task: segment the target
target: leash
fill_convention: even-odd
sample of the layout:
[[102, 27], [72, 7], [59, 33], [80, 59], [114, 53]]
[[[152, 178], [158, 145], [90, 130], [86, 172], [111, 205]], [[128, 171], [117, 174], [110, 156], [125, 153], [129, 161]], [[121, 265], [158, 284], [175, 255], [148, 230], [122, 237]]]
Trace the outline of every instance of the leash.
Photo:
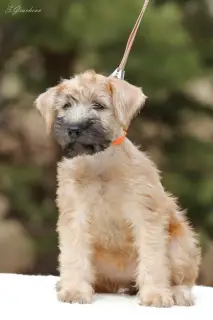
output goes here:
[[[149, 0], [145, 0], [142, 8], [134, 26], [132, 30], [128, 39], [124, 53], [124, 54], [120, 63], [120, 64], [111, 75], [111, 77], [114, 77], [123, 80], [125, 75], [125, 68], [127, 61], [128, 58], [134, 42], [137, 32], [141, 22], [146, 9], [149, 3]], [[125, 129], [124, 130], [124, 134], [112, 142], [113, 145], [120, 145], [125, 139], [127, 133]]]
[[149, 0], [145, 0], [142, 8], [140, 13], [132, 30], [128, 39], [127, 44], [125, 49], [124, 54], [119, 66], [116, 69], [111, 75], [112, 76], [120, 79], [124, 79], [125, 73], [125, 69], [126, 63], [132, 47], [139, 27], [142, 20], [144, 14], [149, 3]]

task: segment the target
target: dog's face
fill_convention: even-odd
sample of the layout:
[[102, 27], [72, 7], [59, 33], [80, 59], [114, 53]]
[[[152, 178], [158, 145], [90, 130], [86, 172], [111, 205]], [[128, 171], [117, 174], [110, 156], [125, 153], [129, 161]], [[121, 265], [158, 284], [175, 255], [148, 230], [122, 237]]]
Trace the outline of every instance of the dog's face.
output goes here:
[[109, 146], [113, 140], [122, 135], [123, 127], [127, 129], [133, 117], [140, 109], [143, 105], [146, 98], [140, 89], [122, 80], [97, 74], [93, 71], [88, 71], [69, 80], [64, 80], [58, 85], [49, 89], [40, 95], [36, 100], [36, 105], [39, 110], [46, 121], [47, 131], [52, 132], [55, 138], [65, 151], [67, 156], [71, 157], [83, 154], [93, 154], [103, 150]]

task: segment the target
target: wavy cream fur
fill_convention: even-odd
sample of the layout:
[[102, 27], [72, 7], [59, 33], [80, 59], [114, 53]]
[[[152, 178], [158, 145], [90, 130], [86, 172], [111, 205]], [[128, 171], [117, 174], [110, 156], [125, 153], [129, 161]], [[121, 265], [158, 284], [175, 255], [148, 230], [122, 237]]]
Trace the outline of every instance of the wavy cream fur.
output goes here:
[[[130, 289], [134, 281], [139, 291], [140, 304], [162, 307], [166, 307], [174, 305], [189, 305], [194, 304], [190, 289], [194, 284], [197, 278], [200, 261], [200, 250], [197, 243], [196, 235], [187, 220], [184, 212], [180, 210], [174, 198], [164, 190], [157, 168], [147, 155], [136, 147], [126, 137], [125, 142], [118, 146], [111, 146], [104, 151], [93, 155], [78, 156], [72, 159], [63, 159], [58, 165], [58, 173], [57, 204], [59, 211], [57, 229], [59, 237], [60, 254], [59, 259], [60, 281], [57, 286], [58, 296], [61, 301], [88, 303], [92, 302], [93, 292], [116, 292]], [[100, 93], [103, 100], [112, 108], [113, 114], [103, 116], [103, 124], [111, 129], [114, 137], [118, 137], [121, 132], [120, 123], [128, 127], [132, 118], [138, 111], [145, 101], [145, 97], [140, 89], [133, 86], [124, 81], [104, 77], [93, 72], [87, 72], [70, 80], [66, 80], [54, 88], [54, 94], [60, 91], [72, 94], [81, 101], [87, 101], [92, 95]], [[60, 105], [52, 106], [59, 113], [63, 113]], [[52, 107], [45, 106], [45, 110]]]

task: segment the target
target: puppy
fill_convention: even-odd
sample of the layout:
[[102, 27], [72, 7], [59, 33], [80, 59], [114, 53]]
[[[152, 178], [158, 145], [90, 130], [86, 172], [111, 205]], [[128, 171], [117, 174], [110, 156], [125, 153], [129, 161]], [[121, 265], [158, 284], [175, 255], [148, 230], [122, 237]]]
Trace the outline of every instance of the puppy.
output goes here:
[[173, 197], [165, 191], [161, 183], [159, 172], [154, 164], [146, 154], [138, 150], [124, 135], [124, 129], [127, 130], [133, 117], [137, 114], [145, 102], [146, 98], [141, 89], [134, 86], [123, 80], [102, 76], [90, 70], [71, 79], [62, 81], [59, 85], [49, 89], [37, 98], [36, 105], [45, 120], [48, 132], [52, 132], [64, 151], [64, 156], [58, 167], [57, 205], [59, 212], [57, 227], [60, 252], [59, 260], [60, 280], [57, 286], [58, 300], [68, 302], [91, 303], [94, 292], [130, 292], [134, 289], [138, 292], [140, 304], [147, 306], [168, 307], [175, 305], [189, 306], [194, 303], [191, 289], [197, 278], [200, 261], [200, 252], [195, 233]]

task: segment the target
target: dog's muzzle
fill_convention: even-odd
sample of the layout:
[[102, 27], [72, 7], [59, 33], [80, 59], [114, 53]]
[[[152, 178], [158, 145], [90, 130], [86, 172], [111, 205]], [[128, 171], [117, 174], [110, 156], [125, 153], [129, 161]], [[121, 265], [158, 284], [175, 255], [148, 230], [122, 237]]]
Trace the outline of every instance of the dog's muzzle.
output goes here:
[[109, 146], [111, 142], [111, 138], [109, 133], [103, 128], [101, 122], [97, 119], [88, 120], [77, 123], [68, 123], [64, 118], [57, 117], [54, 124], [54, 136], [56, 140], [62, 147], [64, 155], [69, 158], [85, 154], [91, 155], [98, 152], [105, 150]]

